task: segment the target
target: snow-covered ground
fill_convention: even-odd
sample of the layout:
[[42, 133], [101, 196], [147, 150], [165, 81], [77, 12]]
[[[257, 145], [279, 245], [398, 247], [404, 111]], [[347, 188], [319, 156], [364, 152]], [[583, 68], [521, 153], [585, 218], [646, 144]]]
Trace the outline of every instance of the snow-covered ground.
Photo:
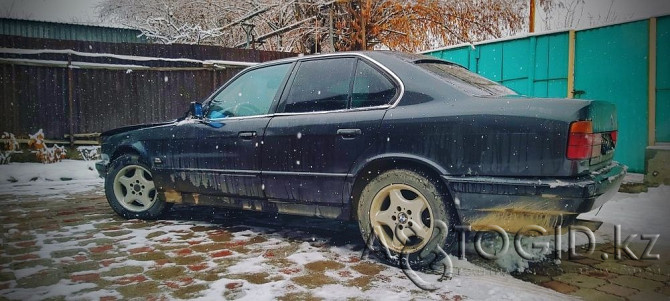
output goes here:
[[84, 192], [94, 189], [102, 187], [103, 179], [99, 178], [98, 174], [94, 166], [95, 161], [64, 160], [60, 162], [51, 164], [35, 163], [12, 163], [5, 165], [0, 165], [0, 194], [29, 195], [38, 195], [47, 198], [61, 198], [66, 195]]
[[670, 221], [667, 214], [670, 213], [670, 186], [661, 186], [659, 187], [650, 187], [647, 192], [635, 194], [621, 193], [616, 194], [609, 202], [605, 203], [600, 211], [596, 210], [580, 215], [579, 218], [584, 219], [602, 221], [603, 225], [599, 229], [596, 234], [610, 241], [613, 237], [614, 229], [614, 225], [620, 225], [622, 238], [624, 238], [631, 234], [661, 234], [656, 244], [670, 245]]

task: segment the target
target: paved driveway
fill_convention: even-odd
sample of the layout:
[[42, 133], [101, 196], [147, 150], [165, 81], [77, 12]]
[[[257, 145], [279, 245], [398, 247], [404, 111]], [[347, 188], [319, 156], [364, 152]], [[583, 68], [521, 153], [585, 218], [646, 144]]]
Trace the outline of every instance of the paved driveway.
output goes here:
[[[457, 276], [440, 284], [441, 288], [433, 292], [424, 291], [415, 286], [401, 270], [381, 264], [374, 258], [361, 258], [363, 247], [355, 224], [328, 220], [266, 215], [204, 207], [175, 207], [164, 220], [150, 222], [120, 219], [112, 211], [98, 188], [90, 192], [45, 199], [37, 196], [0, 195], [0, 226], [2, 230], [2, 248], [0, 252], [0, 299], [91, 299], [95, 300], [138, 299], [269, 299], [293, 300], [300, 299], [376, 299], [383, 295], [407, 299], [438, 299], [449, 300], [472, 299], [561, 299], [569, 297], [541, 287], [547, 287], [562, 293], [584, 296], [588, 299], [611, 298], [668, 298], [668, 261], [644, 263], [585, 260], [579, 262], [541, 263], [532, 266], [534, 273], [520, 273], [515, 276], [538, 285], [524, 282], [471, 263], [455, 261]], [[421, 274], [425, 278], [436, 283], [437, 276]], [[602, 271], [608, 267], [617, 268], [610, 271]]]

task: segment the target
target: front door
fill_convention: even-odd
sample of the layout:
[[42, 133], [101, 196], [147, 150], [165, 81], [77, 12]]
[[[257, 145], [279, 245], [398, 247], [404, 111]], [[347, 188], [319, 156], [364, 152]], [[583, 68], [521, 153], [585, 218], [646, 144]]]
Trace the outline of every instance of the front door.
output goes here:
[[157, 167], [166, 170], [162, 174], [169, 178], [161, 179], [161, 183], [169, 183], [168, 187], [182, 193], [194, 193], [214, 195], [260, 198], [264, 197], [260, 175], [262, 138], [266, 127], [271, 118], [269, 111], [276, 99], [292, 64], [288, 63], [277, 64], [244, 71], [211, 97], [205, 105], [205, 119], [187, 119], [172, 126], [171, 139], [162, 141], [164, 148], [171, 150]]

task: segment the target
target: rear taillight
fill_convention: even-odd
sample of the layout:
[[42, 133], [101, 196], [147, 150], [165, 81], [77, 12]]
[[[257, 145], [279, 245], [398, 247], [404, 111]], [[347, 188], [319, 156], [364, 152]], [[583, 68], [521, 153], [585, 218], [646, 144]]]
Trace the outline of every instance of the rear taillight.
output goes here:
[[616, 146], [618, 131], [612, 131], [611, 133], [610, 131], [610, 136], [614, 145], [615, 146]]
[[573, 160], [582, 160], [591, 158], [594, 138], [592, 123], [591, 121], [576, 121], [571, 124], [570, 127], [568, 139], [567, 158]]

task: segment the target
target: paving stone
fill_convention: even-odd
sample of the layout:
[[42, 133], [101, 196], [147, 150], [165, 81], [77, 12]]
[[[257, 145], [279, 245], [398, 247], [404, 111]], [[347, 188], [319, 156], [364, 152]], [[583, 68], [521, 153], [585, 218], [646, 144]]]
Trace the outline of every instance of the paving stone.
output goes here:
[[545, 282], [540, 285], [545, 287], [564, 294], [569, 294], [574, 292], [578, 290], [579, 288], [575, 286], [571, 285], [558, 281], [548, 281], [550, 282]]
[[72, 257], [80, 253], [87, 253], [87, 250], [82, 248], [76, 248], [74, 249], [58, 250], [51, 252], [51, 257], [56, 258], [68, 257]]
[[115, 231], [106, 231], [101, 233], [104, 235], [110, 237], [117, 237], [130, 234], [134, 231], [128, 230], [117, 230]]
[[160, 268], [152, 270], [148, 270], [145, 274], [153, 279], [160, 280], [165, 280], [169, 279], [176, 278], [183, 275], [185, 271], [185, 268], [181, 266], [174, 266], [172, 267], [168, 267]]
[[95, 270], [99, 269], [100, 266], [98, 262], [94, 261], [88, 261], [86, 262], [73, 263], [69, 264], [61, 265], [62, 270], [66, 273], [76, 273], [86, 271]]
[[153, 261], [157, 260], [166, 259], [168, 258], [163, 252], [155, 251], [153, 252], [142, 253], [129, 255], [129, 258], [133, 260], [144, 261]]
[[208, 286], [204, 284], [198, 284], [196, 285], [192, 285], [181, 288], [173, 292], [172, 295], [177, 298], [184, 299], [189, 299], [200, 296], [203, 290], [207, 290]]
[[641, 271], [641, 269], [637, 267], [632, 267], [620, 264], [614, 261], [607, 261], [602, 263], [594, 265], [594, 268], [609, 272], [614, 273], [621, 275], [633, 275]]
[[109, 259], [113, 259], [119, 257], [124, 257], [128, 255], [127, 252], [106, 252], [102, 253], [93, 253], [89, 254], [89, 257], [94, 260], [101, 261]]
[[146, 238], [149, 239], [150, 239], [167, 234], [167, 232], [161, 231], [154, 231], [156, 232], [152, 232], [148, 234], [147, 234]]
[[125, 285], [133, 283], [139, 283], [149, 280], [143, 275], [135, 275], [131, 276], [127, 276], [121, 277], [115, 280], [114, 279], [114, 283], [122, 285]]
[[95, 244], [96, 246], [100, 246], [111, 245], [115, 242], [113, 239], [107, 238], [97, 238], [93, 239], [87, 239], [79, 242], [78, 245], [81, 246], [86, 246], [91, 244]]
[[334, 278], [321, 274], [308, 274], [300, 276], [291, 278], [292, 281], [297, 284], [309, 289], [312, 289], [324, 286], [325, 285], [334, 284], [338, 282]]
[[17, 280], [17, 287], [24, 288], [34, 288], [36, 287], [53, 285], [59, 282], [64, 275], [62, 270], [58, 269], [47, 269], [26, 277]]
[[9, 280], [14, 280], [16, 279], [14, 273], [10, 271], [2, 271], [4, 272], [0, 272], [0, 282], [11, 281]]
[[367, 262], [361, 262], [356, 265], [352, 266], [352, 269], [364, 275], [373, 276], [386, 269], [385, 267], [379, 264]]
[[142, 297], [147, 299], [148, 295], [155, 294], [159, 292], [158, 283], [154, 281], [146, 281], [140, 283], [127, 285], [123, 286], [117, 288], [117, 291], [125, 298], [137, 298]]
[[171, 258], [173, 262], [177, 264], [178, 265], [191, 265], [203, 262], [205, 259], [205, 257], [201, 255], [193, 255], [191, 256], [178, 256]]
[[615, 279], [611, 280], [612, 283], [618, 284], [626, 287], [633, 288], [637, 289], [641, 291], [654, 291], [655, 289], [664, 285], [662, 282], [655, 281], [637, 277], [625, 275], [626, 276], [621, 276]]
[[666, 285], [658, 290], [659, 293], [662, 294], [669, 296], [670, 296], [670, 287], [666, 282]]
[[661, 300], [667, 300], [669, 299], [667, 295], [665, 295], [658, 293], [650, 291], [643, 291], [629, 297], [628, 298], [629, 300], [634, 301], [642, 301]]
[[622, 297], [627, 297], [634, 294], [638, 292], [638, 290], [633, 289], [614, 284], [606, 284], [606, 285], [596, 288], [597, 290], [610, 294]]
[[635, 274], [636, 277], [638, 277], [661, 282], [666, 282], [670, 281], [670, 277], [669, 276], [651, 272], [647, 271], [645, 271]]
[[574, 296], [580, 297], [585, 300], [594, 301], [609, 301], [626, 300], [626, 299], [614, 295], [599, 291], [595, 289], [589, 288], [583, 288], [571, 294]]
[[574, 273], [567, 273], [562, 275], [553, 277], [553, 280], [558, 281], [572, 285], [582, 288], [595, 288], [599, 286], [603, 285], [607, 282], [601, 279], [580, 274]]
[[71, 275], [70, 278], [73, 282], [95, 282], [99, 280], [100, 278], [100, 274], [98, 273], [87, 273], [85, 274], [81, 274]]
[[4, 253], [7, 255], [19, 255], [31, 253], [39, 251], [39, 248], [34, 246], [33, 247], [19, 248], [9, 245], [5, 245]]
[[343, 264], [335, 261], [329, 260], [320, 260], [322, 261], [317, 261], [308, 263], [304, 266], [306, 269], [318, 272], [323, 272], [326, 270], [337, 270], [343, 268], [344, 266]]
[[38, 266], [42, 266], [49, 267], [53, 265], [53, 261], [50, 259], [39, 259], [35, 260], [23, 261], [18, 262], [14, 262], [9, 265], [11, 270], [17, 270], [34, 267]]
[[144, 268], [140, 266], [124, 266], [122, 267], [117, 267], [113, 268], [108, 271], [102, 272], [101, 276], [110, 277], [115, 277], [134, 274], [138, 274], [143, 272]]
[[0, 256], [0, 264], [7, 264], [12, 262], [12, 257], [10, 257]]
[[154, 246], [157, 250], [166, 251], [174, 250], [179, 249], [188, 248], [191, 246], [187, 244], [160, 244]]
[[620, 263], [630, 266], [635, 267], [648, 267], [653, 265], [657, 263], [657, 261], [655, 260], [624, 260]]
[[209, 243], [207, 244], [200, 244], [192, 246], [190, 247], [193, 251], [206, 253], [208, 252], [220, 250], [229, 248], [230, 244], [226, 243]]
[[120, 221], [115, 221], [113, 222], [97, 223], [93, 225], [96, 229], [102, 229], [102, 230], [110, 228], [115, 228], [120, 226], [124, 223]]

